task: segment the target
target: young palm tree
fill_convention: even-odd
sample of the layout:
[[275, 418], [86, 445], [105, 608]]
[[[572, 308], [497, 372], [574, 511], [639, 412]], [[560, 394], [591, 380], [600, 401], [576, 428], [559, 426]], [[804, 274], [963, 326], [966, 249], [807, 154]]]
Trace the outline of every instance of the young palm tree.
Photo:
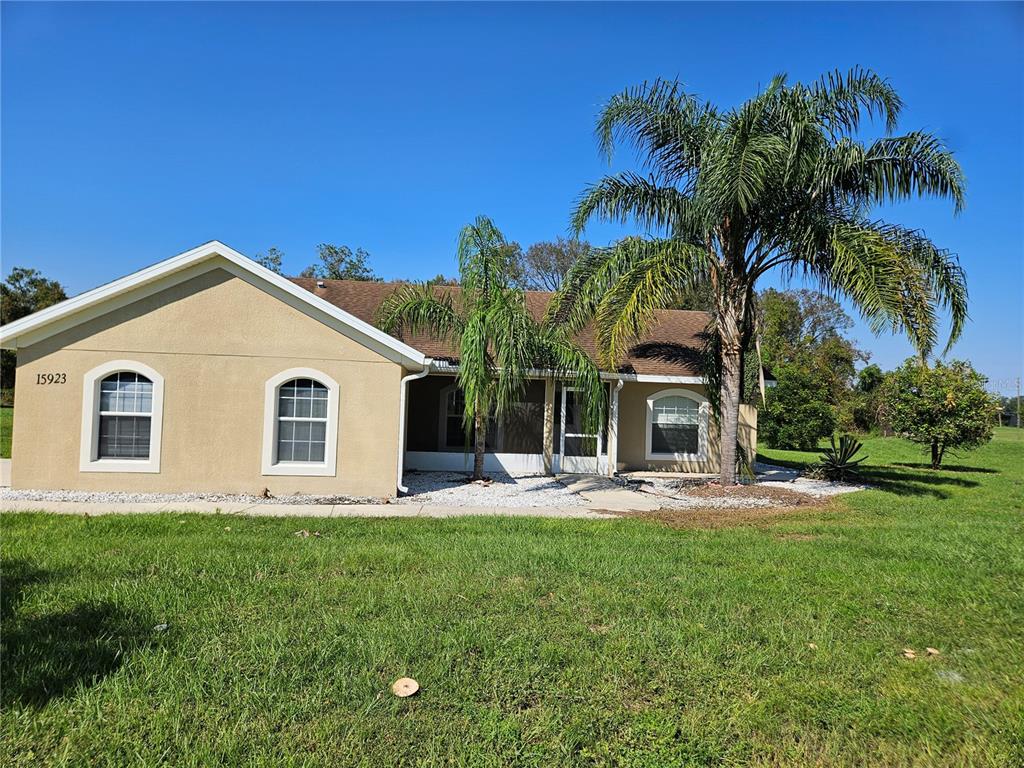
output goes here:
[[458, 385], [464, 393], [465, 408], [463, 418], [466, 434], [475, 433], [473, 480], [482, 480], [488, 417], [493, 414], [501, 419], [521, 397], [530, 369], [544, 369], [557, 378], [567, 379], [582, 390], [586, 423], [595, 425], [603, 412], [605, 395], [596, 364], [559, 328], [536, 322], [527, 309], [524, 292], [514, 286], [507, 242], [490, 219], [482, 216], [462, 230], [457, 244], [461, 291], [457, 293], [428, 283], [404, 285], [384, 301], [378, 313], [378, 327], [392, 333], [404, 327], [413, 332], [426, 330], [459, 348]]
[[[587, 188], [577, 203], [571, 226], [580, 234], [591, 219], [638, 223], [650, 236], [626, 238], [577, 262], [550, 311], [573, 331], [594, 319], [601, 353], [613, 364], [653, 319], [654, 312], [696, 287], [709, 284], [714, 297], [714, 340], [719, 356], [717, 411], [721, 441], [721, 483], [735, 483], [742, 352], [752, 332], [755, 289], [759, 278], [776, 267], [788, 277], [800, 276], [852, 301], [877, 334], [886, 328], [906, 332], [922, 356], [936, 345], [939, 308], [950, 312], [952, 345], [967, 319], [966, 279], [955, 256], [935, 246], [923, 233], [869, 218], [873, 205], [927, 195], [951, 198], [958, 213], [964, 202], [964, 179], [959, 165], [939, 140], [922, 131], [893, 136], [902, 102], [889, 83], [871, 72], [857, 69], [845, 75], [833, 73], [810, 85], [788, 84], [785, 76], [776, 76], [765, 90], [735, 109], [721, 110], [686, 93], [678, 83], [659, 80], [613, 96], [599, 116], [596, 133], [601, 150], [609, 157], [617, 141], [633, 144], [648, 176], [626, 173], [610, 176]], [[885, 119], [885, 136], [866, 143], [855, 138], [863, 116]]]

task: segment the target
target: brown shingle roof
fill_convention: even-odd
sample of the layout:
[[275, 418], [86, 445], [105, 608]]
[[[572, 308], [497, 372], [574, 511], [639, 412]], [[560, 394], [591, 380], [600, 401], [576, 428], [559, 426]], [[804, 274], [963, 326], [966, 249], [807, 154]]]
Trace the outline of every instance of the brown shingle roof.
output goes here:
[[[678, 310], [662, 310], [657, 313], [655, 323], [647, 337], [634, 347], [627, 358], [619, 368], [619, 372], [647, 375], [681, 375], [692, 376], [700, 374], [699, 354], [708, 317], [706, 312]], [[298, 285], [366, 322], [375, 324], [378, 309], [385, 299], [402, 284], [377, 282], [342, 280], [323, 280], [324, 288], [318, 287], [316, 278], [289, 278]], [[449, 344], [426, 333], [394, 335], [424, 354], [439, 360], [457, 361], [458, 351]], [[552, 296], [551, 292], [527, 291], [526, 296], [528, 310], [538, 319], [543, 315]], [[594, 360], [598, 360], [593, 332], [588, 327], [576, 337], [577, 342]], [[438, 290], [458, 292], [459, 287], [439, 287]]]

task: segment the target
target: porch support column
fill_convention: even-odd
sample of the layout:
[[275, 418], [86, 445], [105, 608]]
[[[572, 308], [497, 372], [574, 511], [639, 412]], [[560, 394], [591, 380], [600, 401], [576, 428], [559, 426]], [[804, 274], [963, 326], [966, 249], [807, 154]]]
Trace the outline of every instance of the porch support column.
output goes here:
[[546, 474], [553, 474], [554, 435], [555, 401], [555, 382], [553, 377], [547, 377], [545, 381], [545, 397], [543, 415], [543, 458], [544, 470]]
[[613, 477], [617, 470], [618, 436], [619, 410], [619, 394], [624, 384], [624, 380], [619, 379], [611, 392], [608, 427], [607, 468], [608, 477]]

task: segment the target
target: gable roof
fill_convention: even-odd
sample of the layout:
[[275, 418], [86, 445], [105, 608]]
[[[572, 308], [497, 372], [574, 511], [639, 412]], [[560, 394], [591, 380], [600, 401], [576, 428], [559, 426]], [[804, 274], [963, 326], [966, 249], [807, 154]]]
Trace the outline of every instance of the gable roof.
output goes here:
[[256, 286], [387, 358], [404, 365], [422, 367], [428, 362], [423, 353], [398, 339], [377, 329], [372, 323], [301, 287], [294, 282], [265, 268], [219, 241], [212, 241], [0, 327], [0, 347], [10, 349], [36, 342], [212, 269], [222, 268]]
[[[701, 375], [700, 354], [709, 317], [706, 312], [679, 310], [659, 310], [647, 336], [634, 346], [616, 372], [644, 376], [668, 376], [697, 377]], [[295, 285], [371, 324], [375, 322], [377, 312], [382, 302], [402, 284], [346, 280], [318, 280], [314, 278], [290, 278]], [[420, 332], [415, 334], [399, 334], [395, 336], [436, 360], [458, 363], [458, 350], [450, 344], [427, 333]], [[526, 291], [527, 310], [537, 319], [542, 317], [552, 297], [552, 292]], [[588, 327], [576, 337], [576, 341], [594, 361], [600, 364], [593, 329]], [[435, 290], [457, 294], [460, 289], [456, 286], [437, 286]]]

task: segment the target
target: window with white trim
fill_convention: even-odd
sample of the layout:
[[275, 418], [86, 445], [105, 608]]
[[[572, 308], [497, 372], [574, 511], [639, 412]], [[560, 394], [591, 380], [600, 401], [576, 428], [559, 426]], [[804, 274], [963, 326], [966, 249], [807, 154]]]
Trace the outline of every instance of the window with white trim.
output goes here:
[[647, 424], [646, 445], [647, 459], [704, 459], [707, 454], [707, 429], [709, 406], [706, 400], [698, 394], [687, 390], [675, 389], [656, 393], [647, 399]]
[[304, 378], [289, 381], [280, 386], [278, 404], [277, 462], [323, 462], [326, 454], [326, 430], [329, 393], [327, 387], [315, 380]]
[[266, 382], [265, 391], [264, 427], [262, 459], [262, 475], [333, 476], [337, 475], [337, 451], [339, 412], [339, 388], [337, 382], [322, 372], [306, 368], [296, 368], [281, 372]]
[[149, 459], [151, 444], [153, 384], [148, 378], [134, 371], [119, 371], [104, 378], [100, 383], [99, 421], [97, 459]]
[[137, 361], [117, 360], [100, 365], [86, 373], [83, 379], [82, 422], [80, 457], [80, 472], [128, 472], [159, 473], [160, 465], [164, 379], [156, 370]]

